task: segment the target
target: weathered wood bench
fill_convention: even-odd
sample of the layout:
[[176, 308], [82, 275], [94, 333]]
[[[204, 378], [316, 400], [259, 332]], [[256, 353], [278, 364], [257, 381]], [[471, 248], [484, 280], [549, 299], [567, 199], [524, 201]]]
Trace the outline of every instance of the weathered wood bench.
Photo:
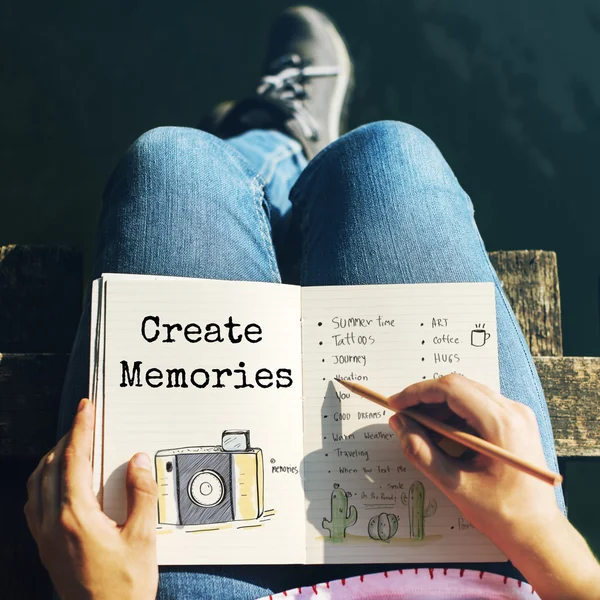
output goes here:
[[[49, 582], [38, 560], [36, 548], [26, 529], [22, 509], [25, 499], [25, 481], [38, 460], [54, 443], [61, 388], [81, 308], [82, 290], [82, 261], [79, 251], [66, 248], [8, 246], [0, 248], [0, 463], [3, 469], [3, 484], [0, 497], [0, 588], [4, 599], [46, 598], [50, 591]], [[600, 425], [600, 358], [564, 357], [562, 350], [561, 309], [556, 253], [543, 251], [502, 251], [490, 253], [490, 258], [503, 284], [533, 355], [546, 395], [558, 453], [560, 458], [600, 456], [600, 440], [596, 433]]]

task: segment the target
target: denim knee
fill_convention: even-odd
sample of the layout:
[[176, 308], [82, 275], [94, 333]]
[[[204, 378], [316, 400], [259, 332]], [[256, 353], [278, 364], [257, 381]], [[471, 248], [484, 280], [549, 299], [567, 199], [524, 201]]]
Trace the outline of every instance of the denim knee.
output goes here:
[[160, 127], [143, 134], [128, 150], [115, 171], [106, 189], [99, 235], [104, 270], [188, 276], [211, 278], [277, 281], [279, 276], [271, 239], [268, 217], [264, 208], [265, 202], [264, 189], [253, 170], [236, 150], [221, 139], [199, 130], [179, 127]]
[[151, 129], [144, 133], [130, 146], [128, 153], [132, 153], [142, 159], [147, 158], [151, 159], [157, 157], [170, 155], [174, 152], [191, 147], [208, 150], [223, 143], [221, 140], [213, 135], [200, 130], [186, 127], [172, 126], [161, 126]]
[[337, 185], [338, 193], [330, 195], [329, 200], [335, 202], [339, 209], [349, 208], [346, 203], [364, 205], [359, 212], [372, 214], [379, 209], [396, 210], [401, 212], [420, 213], [427, 204], [429, 214], [439, 208], [448, 209], [456, 199], [461, 209], [466, 205], [472, 209], [470, 200], [460, 187], [452, 171], [434, 142], [418, 128], [405, 123], [393, 121], [381, 121], [362, 126], [338, 139], [316, 157], [298, 183], [299, 193], [303, 196], [311, 195], [308, 189], [312, 177], [325, 178]]
[[[110, 197], [115, 188], [125, 186], [134, 193], [116, 195], [121, 199], [133, 200], [147, 197], [143, 190], [151, 188], [154, 201], [170, 202], [180, 200], [184, 196], [180, 193], [171, 193], [175, 187], [181, 187], [183, 179], [187, 188], [196, 188], [197, 194], [186, 196], [196, 202], [211, 201], [220, 196], [219, 191], [224, 190], [235, 181], [242, 185], [252, 183], [254, 178], [247, 165], [243, 163], [237, 153], [220, 139], [203, 131], [186, 127], [164, 126], [152, 129], [141, 135], [130, 147], [121, 160], [107, 184], [104, 194], [105, 198]], [[221, 181], [229, 184], [221, 186]]]
[[222, 144], [221, 140], [213, 135], [197, 129], [175, 126], [160, 126], [143, 133], [129, 148], [128, 153], [132, 153], [141, 159], [172, 155], [175, 152], [193, 147], [199, 150], [210, 150]]
[[353, 150], [371, 155], [379, 154], [383, 151], [391, 153], [405, 166], [411, 165], [415, 155], [422, 155], [440, 165], [445, 162], [435, 143], [420, 129], [410, 124], [398, 121], [385, 120], [367, 124], [357, 128], [337, 140], [343, 151]]

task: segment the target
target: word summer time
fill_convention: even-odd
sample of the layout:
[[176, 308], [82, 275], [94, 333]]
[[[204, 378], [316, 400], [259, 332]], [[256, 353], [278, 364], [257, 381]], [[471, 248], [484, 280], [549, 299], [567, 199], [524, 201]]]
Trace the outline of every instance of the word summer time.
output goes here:
[[[161, 368], [144, 366], [141, 360], [130, 362], [126, 360], [121, 360], [121, 380], [120, 387], [142, 387], [144, 384], [152, 388], [158, 388], [164, 385], [167, 388], [187, 388], [191, 386], [201, 389], [209, 387], [220, 388], [231, 386], [235, 389], [254, 388], [287, 388], [293, 385], [291, 368], [260, 368], [253, 372], [246, 371], [245, 362], [239, 362], [236, 368], [217, 368], [207, 369], [200, 367], [192, 369], [178, 368]], [[159, 316], [146, 316], [141, 323], [141, 336], [145, 342], [151, 344], [160, 343], [173, 344], [180, 342], [195, 344], [202, 342], [208, 344], [239, 344], [245, 342], [252, 344], [257, 344], [263, 341], [263, 331], [259, 324], [253, 323], [243, 326], [230, 316], [224, 324], [209, 323], [203, 328], [196, 323], [190, 323], [184, 326], [178, 323], [161, 323]]]

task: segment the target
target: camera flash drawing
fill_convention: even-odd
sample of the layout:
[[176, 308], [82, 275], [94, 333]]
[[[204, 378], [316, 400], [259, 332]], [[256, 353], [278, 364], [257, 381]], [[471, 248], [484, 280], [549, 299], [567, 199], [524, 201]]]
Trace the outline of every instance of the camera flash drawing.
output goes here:
[[250, 430], [227, 430], [222, 433], [221, 446], [200, 446], [161, 450], [155, 454], [156, 479], [159, 487], [158, 524], [185, 526], [211, 524], [258, 519], [264, 514], [264, 475], [262, 449], [250, 447]]

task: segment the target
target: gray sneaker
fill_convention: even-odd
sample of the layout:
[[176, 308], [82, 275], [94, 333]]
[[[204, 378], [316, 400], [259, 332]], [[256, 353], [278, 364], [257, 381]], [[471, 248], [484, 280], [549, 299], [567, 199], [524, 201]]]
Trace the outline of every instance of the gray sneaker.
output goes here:
[[253, 97], [237, 102], [229, 102], [218, 105], [199, 127], [224, 139], [238, 135], [250, 129], [276, 129], [286, 133], [301, 143], [309, 160], [323, 148], [339, 137], [345, 122], [352, 85], [352, 64], [344, 41], [331, 21], [321, 12], [311, 7], [301, 6], [285, 10], [274, 23], [270, 32], [263, 75]]

